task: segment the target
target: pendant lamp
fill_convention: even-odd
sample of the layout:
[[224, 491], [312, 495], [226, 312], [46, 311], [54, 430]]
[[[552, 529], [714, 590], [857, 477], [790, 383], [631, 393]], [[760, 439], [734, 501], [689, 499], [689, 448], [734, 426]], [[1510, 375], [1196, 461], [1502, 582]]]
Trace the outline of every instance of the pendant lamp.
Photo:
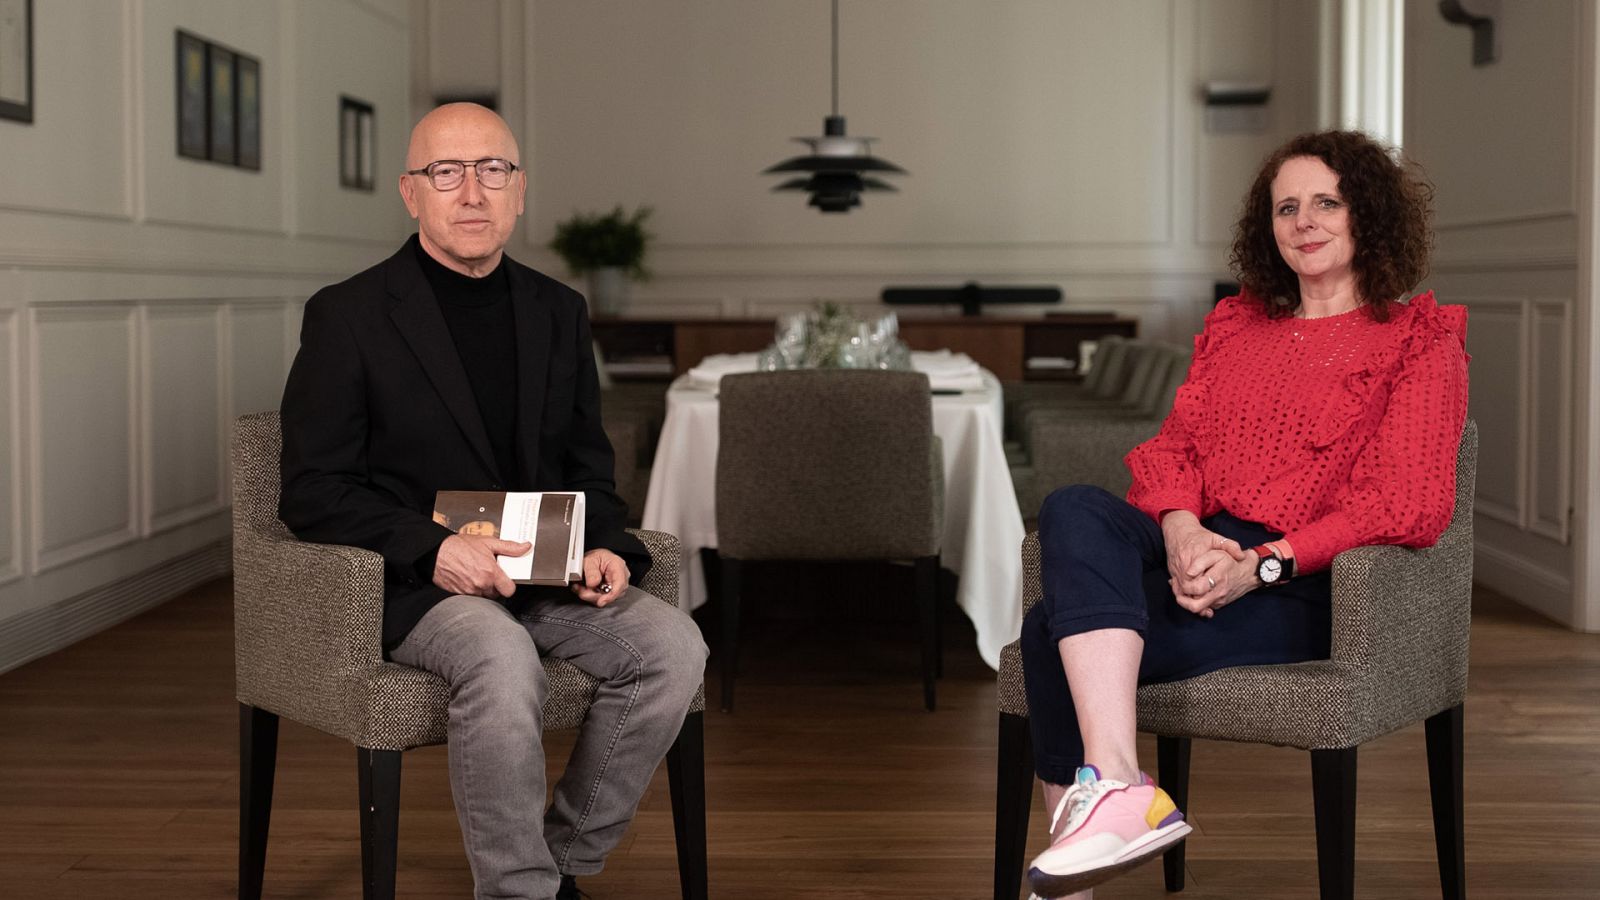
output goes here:
[[803, 191], [810, 194], [809, 205], [827, 213], [844, 213], [861, 204], [860, 194], [865, 191], [896, 191], [894, 185], [866, 173], [906, 174], [904, 169], [888, 161], [871, 155], [870, 144], [876, 138], [850, 137], [846, 135], [845, 118], [838, 113], [838, 0], [832, 0], [832, 113], [825, 118], [824, 133], [819, 137], [799, 137], [792, 139], [807, 145], [811, 151], [808, 155], [791, 158], [766, 169], [762, 174], [807, 173], [778, 184], [773, 191]]

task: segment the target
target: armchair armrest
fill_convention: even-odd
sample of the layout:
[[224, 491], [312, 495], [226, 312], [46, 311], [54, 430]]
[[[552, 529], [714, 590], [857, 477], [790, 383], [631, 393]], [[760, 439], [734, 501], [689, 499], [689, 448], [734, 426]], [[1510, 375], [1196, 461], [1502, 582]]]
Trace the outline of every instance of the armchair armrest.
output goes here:
[[639, 584], [640, 588], [673, 605], [681, 607], [679, 592], [681, 560], [681, 543], [677, 537], [666, 532], [637, 529], [627, 529], [643, 543], [652, 560], [651, 568]]
[[1445, 685], [1446, 696], [1463, 697], [1470, 627], [1472, 551], [1469, 529], [1452, 526], [1434, 547], [1418, 549], [1389, 546], [1361, 546], [1339, 554], [1333, 565], [1333, 609], [1332, 660], [1379, 684], [1416, 683]]
[[235, 531], [235, 598], [236, 690], [240, 701], [340, 735], [345, 732], [343, 711], [357, 693], [351, 686], [382, 665], [383, 563], [379, 554], [348, 546], [308, 543], [246, 527]]

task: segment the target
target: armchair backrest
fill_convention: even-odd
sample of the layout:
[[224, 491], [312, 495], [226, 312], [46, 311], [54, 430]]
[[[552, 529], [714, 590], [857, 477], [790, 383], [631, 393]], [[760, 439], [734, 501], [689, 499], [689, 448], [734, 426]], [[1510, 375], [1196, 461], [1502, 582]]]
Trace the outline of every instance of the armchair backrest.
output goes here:
[[287, 537], [290, 533], [278, 518], [278, 504], [280, 489], [280, 461], [282, 445], [279, 412], [274, 410], [241, 416], [236, 420], [233, 453], [233, 514], [235, 531], [252, 529], [272, 537]]
[[926, 374], [869, 370], [810, 370], [728, 375], [721, 379], [716, 493], [717, 540], [720, 553], [741, 559], [837, 559], [912, 558], [937, 554], [940, 524], [938, 467], [930, 462], [933, 451], [931, 397]]
[[1092, 359], [1092, 364], [1083, 381], [1083, 392], [1094, 397], [1113, 398], [1120, 392], [1126, 369], [1124, 362], [1127, 357], [1128, 339], [1119, 335], [1108, 335], [1099, 339], [1098, 346]]

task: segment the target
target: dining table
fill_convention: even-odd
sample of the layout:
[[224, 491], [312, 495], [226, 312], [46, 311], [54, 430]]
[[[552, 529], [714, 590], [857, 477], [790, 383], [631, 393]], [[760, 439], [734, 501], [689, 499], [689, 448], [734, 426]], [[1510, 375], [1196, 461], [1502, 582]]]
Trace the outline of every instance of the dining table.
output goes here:
[[[989, 666], [998, 670], [1000, 650], [1020, 633], [1023, 523], [1002, 440], [1003, 400], [1000, 381], [959, 352], [911, 352], [911, 366], [929, 375], [933, 431], [942, 444], [944, 497], [940, 566], [956, 575], [955, 601], [974, 625], [978, 653]], [[671, 383], [642, 518], [643, 528], [671, 533], [680, 539], [685, 563], [680, 570], [680, 596], [688, 609], [696, 609], [707, 601], [705, 574], [699, 562], [702, 550], [718, 547], [715, 496], [719, 417], [717, 385], [723, 375], [758, 370], [758, 354], [718, 354], [707, 359]]]

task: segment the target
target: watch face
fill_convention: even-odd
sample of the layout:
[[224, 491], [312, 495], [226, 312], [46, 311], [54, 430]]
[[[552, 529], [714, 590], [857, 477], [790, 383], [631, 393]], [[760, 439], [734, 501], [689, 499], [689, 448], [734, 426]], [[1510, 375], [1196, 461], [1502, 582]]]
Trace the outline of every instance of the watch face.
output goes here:
[[1260, 561], [1258, 572], [1260, 579], [1265, 583], [1275, 583], [1282, 575], [1282, 562], [1275, 557], [1268, 557]]

